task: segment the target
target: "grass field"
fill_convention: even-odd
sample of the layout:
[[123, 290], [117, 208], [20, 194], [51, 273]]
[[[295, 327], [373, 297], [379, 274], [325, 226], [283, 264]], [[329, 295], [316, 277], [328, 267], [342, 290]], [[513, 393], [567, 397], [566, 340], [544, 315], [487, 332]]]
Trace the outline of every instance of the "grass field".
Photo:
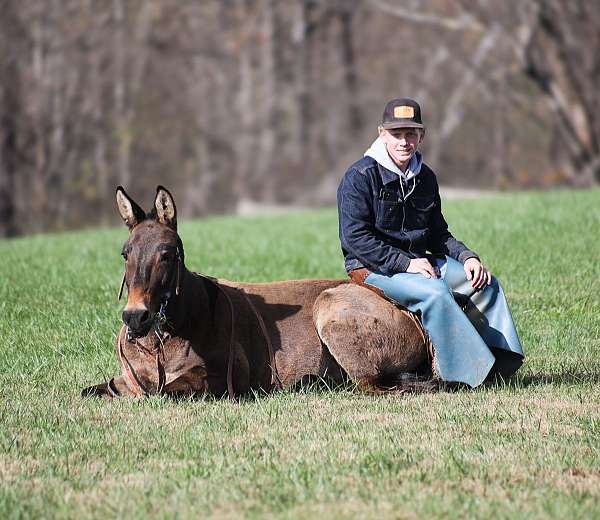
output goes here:
[[[225, 400], [179, 401], [157, 398], [111, 402], [79, 399], [80, 388], [112, 376], [118, 370], [113, 348], [121, 306], [116, 300], [122, 269], [120, 249], [127, 233], [125, 228], [33, 237], [0, 242], [0, 518], [60, 517], [278, 517], [282, 518], [345, 517], [417, 518], [425, 516], [518, 518], [523, 517], [600, 518], [600, 190], [495, 196], [481, 201], [447, 202], [445, 213], [455, 234], [475, 249], [504, 284], [528, 359], [517, 377], [507, 383], [454, 393], [376, 397], [362, 395], [350, 388], [284, 392], [236, 404]], [[189, 269], [231, 279], [257, 281], [292, 278], [344, 276], [338, 243], [336, 211], [327, 210], [272, 217], [216, 218], [180, 224]]]

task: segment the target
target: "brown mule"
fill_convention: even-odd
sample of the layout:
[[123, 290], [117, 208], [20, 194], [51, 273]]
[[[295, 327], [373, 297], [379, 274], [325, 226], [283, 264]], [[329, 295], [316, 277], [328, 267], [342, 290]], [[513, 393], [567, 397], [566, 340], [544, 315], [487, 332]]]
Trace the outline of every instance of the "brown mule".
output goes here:
[[146, 214], [119, 186], [116, 193], [118, 210], [131, 233], [123, 248], [126, 267], [123, 283], [128, 286], [128, 299], [115, 347], [122, 374], [107, 382], [86, 388], [81, 394], [108, 397], [158, 394], [189, 395], [208, 393], [219, 396], [227, 394], [232, 397], [253, 391], [288, 387], [306, 376], [328, 377], [338, 382], [349, 376], [362, 388], [374, 391], [411, 389], [420, 388], [420, 384], [406, 375], [427, 361], [428, 341], [419, 322], [414, 315], [397, 307], [364, 287], [341, 280], [300, 280], [265, 283], [242, 283], [214, 279], [188, 271], [185, 267], [183, 245], [177, 233], [176, 206], [170, 193], [159, 185], [152, 212]]

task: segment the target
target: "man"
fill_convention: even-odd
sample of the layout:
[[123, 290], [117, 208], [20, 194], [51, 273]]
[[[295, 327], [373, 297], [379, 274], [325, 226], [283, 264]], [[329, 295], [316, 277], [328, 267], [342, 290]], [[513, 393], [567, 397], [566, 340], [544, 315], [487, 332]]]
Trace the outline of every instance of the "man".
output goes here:
[[414, 312], [418, 312], [435, 348], [433, 370], [442, 380], [465, 383], [475, 388], [493, 373], [509, 377], [520, 367], [524, 356], [503, 291], [498, 282], [482, 264], [477, 254], [453, 237], [442, 214], [439, 190], [435, 174], [424, 162], [418, 147], [425, 135], [419, 103], [407, 97], [390, 101], [385, 107], [378, 137], [360, 160], [353, 164], [345, 174], [338, 189], [339, 233], [347, 271], [353, 280], [378, 288], [390, 299]]

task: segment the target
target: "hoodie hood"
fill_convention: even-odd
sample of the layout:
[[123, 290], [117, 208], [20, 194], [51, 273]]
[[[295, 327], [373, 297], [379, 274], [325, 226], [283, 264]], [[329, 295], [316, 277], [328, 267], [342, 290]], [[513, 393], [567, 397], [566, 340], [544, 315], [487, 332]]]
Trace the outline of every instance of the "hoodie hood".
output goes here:
[[415, 177], [420, 173], [423, 160], [421, 153], [417, 151], [412, 157], [405, 172], [402, 172], [389, 156], [385, 144], [379, 136], [366, 151], [364, 155], [372, 158], [379, 164], [385, 168], [399, 175], [402, 181], [407, 181]]

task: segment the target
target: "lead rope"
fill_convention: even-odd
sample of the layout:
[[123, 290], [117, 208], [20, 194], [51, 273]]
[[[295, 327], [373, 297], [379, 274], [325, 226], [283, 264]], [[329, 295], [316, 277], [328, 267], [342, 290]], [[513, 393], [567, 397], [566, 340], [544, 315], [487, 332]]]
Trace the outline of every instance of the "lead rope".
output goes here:
[[[228, 302], [230, 309], [231, 321], [230, 344], [227, 375], [227, 379], [228, 393], [231, 400], [235, 399], [233, 383], [233, 349], [235, 329], [234, 330], [235, 318], [235, 313], [232, 301], [225, 289], [216, 281], [212, 278], [200, 273], [193, 273], [208, 281], [220, 291], [224, 294]], [[250, 308], [254, 314], [258, 322], [268, 350], [269, 360], [271, 371], [271, 383], [279, 389], [284, 387], [278, 375], [272, 344], [266, 326], [262, 317], [248, 296], [242, 288], [237, 288], [244, 296]]]
[[277, 371], [274, 352], [271, 340], [262, 317], [246, 292], [242, 289], [240, 289], [256, 318], [267, 346], [269, 358], [269, 364], [271, 371], [271, 384], [277, 388], [282, 390], [283, 386]]
[[230, 342], [227, 366], [227, 385], [228, 395], [230, 400], [235, 400], [235, 393], [233, 383], [233, 368], [234, 354], [233, 350], [234, 346], [235, 330], [235, 311], [230, 297], [225, 290], [218, 283], [213, 280], [212, 281], [222, 293], [225, 297], [230, 308]]
[[122, 344], [122, 331], [120, 331], [118, 339], [118, 349], [119, 359], [128, 379], [131, 384], [133, 392], [137, 397], [144, 396], [148, 396], [148, 391], [138, 379], [135, 374], [135, 372], [129, 361], [124, 354]]
[[161, 364], [160, 357], [162, 353], [164, 359], [164, 352], [163, 333], [159, 334], [155, 328], [155, 334], [159, 341], [160, 346], [157, 350], [155, 357], [158, 378], [157, 383], [157, 392], [159, 395], [163, 391], [166, 381], [166, 375], [163, 362]]
[[195, 275], [209, 282], [223, 294], [228, 303], [230, 310], [230, 341], [227, 365], [227, 384], [228, 396], [231, 400], [235, 400], [235, 395], [233, 383], [233, 373], [234, 351], [233, 353], [235, 334], [235, 312], [233, 304], [229, 295], [226, 291], [215, 279], [200, 273], [192, 273]]
[[119, 291], [118, 298], [119, 302], [121, 300], [124, 287], [126, 279], [126, 271], [125, 271], [123, 276]]
[[[137, 376], [133, 367], [124, 352], [120, 332], [118, 339], [118, 351], [119, 359], [132, 389], [136, 396], [148, 396], [150, 393]], [[155, 329], [155, 334], [159, 340], [160, 344], [154, 356], [157, 372], [157, 384], [156, 393], [159, 394], [163, 391], [166, 381], [166, 375], [163, 364], [161, 362], [160, 358], [164, 345], [162, 339]], [[136, 340], [136, 345], [138, 352], [142, 352], [146, 354], [152, 354], [152, 352], [138, 344]], [[115, 391], [111, 388], [112, 394]]]

